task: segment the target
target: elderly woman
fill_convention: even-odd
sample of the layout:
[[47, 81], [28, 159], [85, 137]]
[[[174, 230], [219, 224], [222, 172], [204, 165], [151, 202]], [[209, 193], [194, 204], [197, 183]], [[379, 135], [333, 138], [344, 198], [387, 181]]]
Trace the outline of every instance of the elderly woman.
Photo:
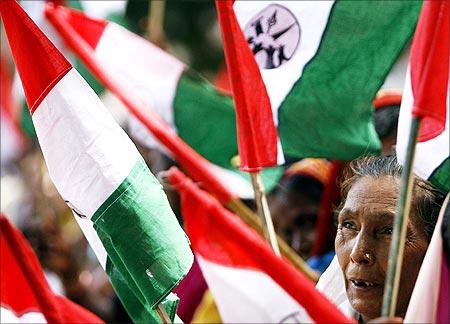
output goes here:
[[[333, 262], [318, 283], [318, 289], [322, 291], [346, 313], [363, 322], [380, 317], [393, 223], [399, 192], [401, 168], [393, 155], [381, 158], [371, 157], [350, 163], [348, 175], [342, 185], [342, 192], [345, 200], [339, 209], [338, 218], [338, 229], [335, 241], [337, 261]], [[444, 197], [424, 180], [416, 178], [408, 225], [397, 306], [396, 316], [404, 316], [424, 256]]]

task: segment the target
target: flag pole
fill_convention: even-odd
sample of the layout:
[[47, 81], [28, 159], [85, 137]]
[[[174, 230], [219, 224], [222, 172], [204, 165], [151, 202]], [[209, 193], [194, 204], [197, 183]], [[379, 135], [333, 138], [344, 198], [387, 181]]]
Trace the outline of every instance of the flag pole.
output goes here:
[[397, 204], [392, 238], [389, 255], [387, 276], [385, 283], [382, 308], [382, 317], [388, 317], [395, 316], [399, 286], [407, 228], [412, 197], [412, 192], [414, 180], [413, 172], [413, 166], [416, 146], [416, 142], [421, 121], [421, 117], [413, 117], [409, 136], [404, 167], [401, 178], [399, 198]]
[[165, 0], [149, 0], [149, 8], [147, 24], [147, 39], [156, 44], [160, 45], [163, 39], [164, 33], [163, 26], [164, 22], [164, 18], [165, 6], [166, 5]]
[[[255, 230], [259, 234], [263, 237], [265, 233], [262, 219], [255, 215], [255, 213], [249, 208], [238, 198], [233, 198], [227, 203], [223, 205], [232, 211], [241, 218], [244, 222]], [[312, 270], [309, 266], [282, 238], [277, 235], [277, 240], [281, 253], [281, 255], [288, 259], [293, 265], [310, 279], [314, 282], [318, 282], [319, 276], [314, 270]]]
[[255, 195], [255, 200], [257, 207], [257, 213], [260, 218], [264, 221], [265, 229], [265, 236], [267, 241], [270, 245], [272, 249], [277, 256], [281, 256], [272, 219], [271, 217], [270, 210], [268, 206], [267, 199], [264, 188], [261, 178], [261, 170], [256, 172], [250, 172], [253, 188]]
[[162, 302], [158, 304], [155, 309], [156, 312], [160, 318], [163, 324], [172, 324], [172, 322], [165, 309], [163, 306]]

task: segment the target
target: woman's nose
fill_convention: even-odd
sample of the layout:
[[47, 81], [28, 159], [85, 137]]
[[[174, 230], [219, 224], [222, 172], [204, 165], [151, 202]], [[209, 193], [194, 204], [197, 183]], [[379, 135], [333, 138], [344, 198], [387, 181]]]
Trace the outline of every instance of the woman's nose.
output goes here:
[[358, 235], [355, 239], [355, 243], [352, 249], [350, 257], [352, 261], [357, 264], [361, 264], [370, 265], [374, 263], [376, 259], [375, 254], [375, 248], [371, 241], [370, 237], [361, 230]]

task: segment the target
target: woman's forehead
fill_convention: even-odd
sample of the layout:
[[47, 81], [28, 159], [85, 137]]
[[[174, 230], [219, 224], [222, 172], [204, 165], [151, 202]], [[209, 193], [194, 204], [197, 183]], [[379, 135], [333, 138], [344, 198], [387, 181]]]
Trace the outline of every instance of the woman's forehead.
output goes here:
[[395, 211], [399, 192], [398, 183], [396, 179], [389, 176], [384, 176], [376, 178], [366, 176], [359, 179], [353, 184], [348, 193], [344, 207], [346, 209], [351, 211], [362, 208], [370, 210], [373, 209], [386, 209], [386, 211]]

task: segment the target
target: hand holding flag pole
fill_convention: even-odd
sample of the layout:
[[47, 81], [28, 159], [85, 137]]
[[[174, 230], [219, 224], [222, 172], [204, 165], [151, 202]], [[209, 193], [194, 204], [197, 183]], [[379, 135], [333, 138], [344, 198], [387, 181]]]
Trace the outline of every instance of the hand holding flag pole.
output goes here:
[[233, 10], [233, 1], [224, 1], [216, 0], [216, 7], [221, 28], [225, 57], [230, 77], [236, 110], [237, 122], [238, 146], [242, 170], [250, 173], [252, 181], [258, 213], [265, 223], [266, 238], [276, 255], [280, 256], [275, 232], [262, 182], [260, 173], [262, 168], [275, 166], [277, 162], [277, 131], [273, 121], [273, 116], [269, 98], [258, 67], [238, 23]]
[[390, 250], [387, 274], [383, 299], [382, 316], [395, 316], [403, 256], [414, 181], [413, 166], [417, 140], [427, 140], [440, 134], [445, 129], [446, 115], [446, 102], [448, 90], [449, 78], [450, 43], [449, 39], [450, 3], [446, 1], [431, 1], [424, 2], [412, 45], [409, 69], [410, 76], [407, 80], [405, 94], [412, 92], [411, 103], [404, 99], [401, 106], [413, 104], [410, 130], [400, 187], [400, 193], [398, 201]]

